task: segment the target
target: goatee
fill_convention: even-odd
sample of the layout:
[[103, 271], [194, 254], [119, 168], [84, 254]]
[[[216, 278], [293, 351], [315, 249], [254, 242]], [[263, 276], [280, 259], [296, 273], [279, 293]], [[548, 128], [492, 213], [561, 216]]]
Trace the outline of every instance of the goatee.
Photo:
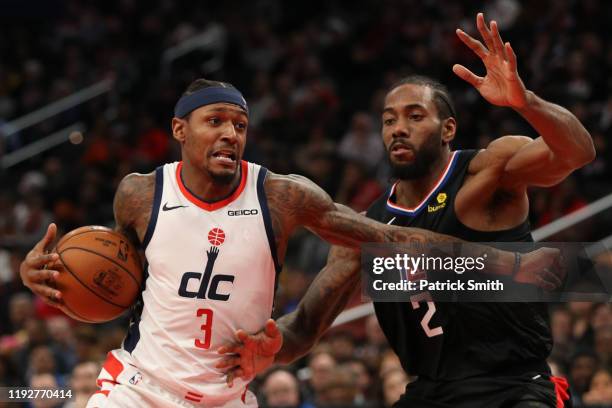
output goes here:
[[402, 180], [411, 180], [421, 178], [427, 175], [435, 162], [439, 159], [439, 147], [425, 145], [418, 151], [414, 151], [414, 159], [412, 163], [402, 164], [394, 163], [391, 159], [389, 154], [386, 156], [390, 166], [392, 178]]

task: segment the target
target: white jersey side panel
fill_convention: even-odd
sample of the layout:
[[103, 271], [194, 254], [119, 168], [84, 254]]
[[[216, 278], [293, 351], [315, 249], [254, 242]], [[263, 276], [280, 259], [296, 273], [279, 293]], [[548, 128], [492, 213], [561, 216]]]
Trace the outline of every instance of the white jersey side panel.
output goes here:
[[258, 195], [258, 178], [260, 194], [263, 194], [263, 178], [266, 170], [255, 164], [242, 162], [242, 184], [229, 199], [212, 205], [201, 202], [187, 190], [180, 178], [180, 163], [167, 164], [157, 171], [163, 173], [161, 196], [158, 185], [150, 230], [145, 238], [147, 267], [146, 287], [142, 294], [143, 308], [140, 321], [133, 324], [123, 347], [130, 352], [138, 367], [168, 389], [194, 403], [219, 404], [231, 399], [239, 398], [247, 385], [239, 379], [231, 389], [227, 387], [224, 376], [214, 365], [221, 359], [216, 351], [219, 346], [234, 342], [234, 333], [238, 329], [254, 332], [262, 329], [272, 310], [276, 275], [275, 249], [271, 247], [271, 227], [267, 213], [267, 204]]

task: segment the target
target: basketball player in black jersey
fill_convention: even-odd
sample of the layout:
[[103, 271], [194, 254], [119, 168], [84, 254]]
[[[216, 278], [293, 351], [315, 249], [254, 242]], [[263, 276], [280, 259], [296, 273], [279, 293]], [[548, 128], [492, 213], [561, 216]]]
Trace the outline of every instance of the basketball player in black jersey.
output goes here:
[[[451, 151], [450, 146], [457, 128], [453, 104], [444, 86], [426, 77], [410, 76], [391, 88], [386, 96], [383, 114], [383, 139], [396, 182], [367, 211], [368, 217], [393, 225], [424, 228], [476, 242], [499, 241], [531, 241], [528, 213], [527, 187], [532, 186], [550, 186], [560, 182], [574, 170], [593, 160], [595, 153], [591, 137], [575, 116], [564, 108], [545, 101], [526, 89], [517, 72], [516, 56], [510, 44], [502, 42], [495, 20], [487, 26], [482, 14], [477, 15], [477, 26], [485, 45], [458, 29], [458, 37], [481, 58], [486, 68], [486, 77], [479, 77], [461, 65], [454, 65], [453, 71], [476, 88], [485, 99], [494, 105], [512, 108], [528, 121], [541, 136], [536, 139], [512, 135], [500, 137], [484, 149]], [[391, 346], [401, 359], [404, 369], [412, 375], [418, 375], [418, 380], [410, 384], [396, 407], [500, 408], [539, 407], [561, 408], [569, 405], [566, 380], [551, 377], [546, 361], [552, 346], [546, 303], [382, 303], [374, 302], [376, 315]], [[241, 344], [223, 348], [219, 352], [232, 354], [221, 366], [233, 368], [228, 376], [249, 375], [274, 362], [287, 363], [306, 353], [330, 325], [345, 305], [359, 282], [359, 256], [351, 250], [333, 246], [326, 266], [312, 284], [296, 311], [279, 319], [277, 325], [269, 324], [264, 332], [253, 335], [237, 332]]]

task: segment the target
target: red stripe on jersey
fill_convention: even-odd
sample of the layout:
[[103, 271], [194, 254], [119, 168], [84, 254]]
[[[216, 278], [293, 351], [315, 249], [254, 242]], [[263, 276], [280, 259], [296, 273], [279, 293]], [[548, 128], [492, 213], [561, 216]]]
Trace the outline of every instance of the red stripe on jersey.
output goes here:
[[112, 378], [116, 381], [119, 374], [123, 371], [124, 367], [122, 363], [116, 358], [112, 352], [107, 353], [107, 358], [103, 366], [104, 369], [110, 374]]
[[181, 175], [181, 171], [183, 162], [178, 162], [176, 173], [176, 177], [179, 188], [183, 194], [190, 202], [203, 209], [209, 211], [215, 211], [229, 204], [238, 198], [244, 189], [245, 188], [248, 174], [248, 162], [243, 160], [241, 163], [241, 180], [239, 185], [231, 195], [223, 200], [212, 203], [208, 203], [202, 200], [190, 192], [183, 182]]
[[569, 400], [569, 396], [568, 389], [569, 386], [567, 381], [565, 378], [561, 377], [550, 376], [550, 380], [554, 383], [555, 389], [556, 398], [557, 398], [556, 404], [556, 408], [564, 408], [565, 406], [564, 401]]
[[202, 398], [203, 396], [203, 394], [196, 393], [194, 392], [188, 391], [187, 394], [188, 395], [196, 397], [198, 397]]
[[102, 394], [108, 397], [108, 395], [110, 392], [110, 390], [97, 390], [99, 391], [95, 391], [94, 394]]
[[192, 397], [188, 395], [184, 397], [186, 398], [185, 399], [196, 402], [200, 402], [201, 400], [201, 398], [198, 398]]
[[113, 380], [103, 379], [98, 379], [97, 382], [98, 387], [103, 387], [101, 386], [105, 383], [108, 383], [114, 386], [115, 385], [119, 384], [119, 383]]

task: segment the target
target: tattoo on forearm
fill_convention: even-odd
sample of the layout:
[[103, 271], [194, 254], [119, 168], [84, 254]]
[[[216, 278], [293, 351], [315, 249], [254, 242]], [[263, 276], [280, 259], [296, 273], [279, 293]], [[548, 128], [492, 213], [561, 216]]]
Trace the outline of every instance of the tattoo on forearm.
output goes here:
[[295, 360], [308, 352], [321, 335], [329, 328], [339, 313], [343, 310], [353, 293], [358, 289], [360, 280], [359, 270], [360, 266], [360, 256], [358, 252], [349, 249], [338, 247], [333, 247], [330, 253], [327, 265], [317, 276], [302, 299], [296, 311], [279, 319], [278, 324], [284, 339], [283, 346], [277, 357], [278, 362], [287, 363]]

